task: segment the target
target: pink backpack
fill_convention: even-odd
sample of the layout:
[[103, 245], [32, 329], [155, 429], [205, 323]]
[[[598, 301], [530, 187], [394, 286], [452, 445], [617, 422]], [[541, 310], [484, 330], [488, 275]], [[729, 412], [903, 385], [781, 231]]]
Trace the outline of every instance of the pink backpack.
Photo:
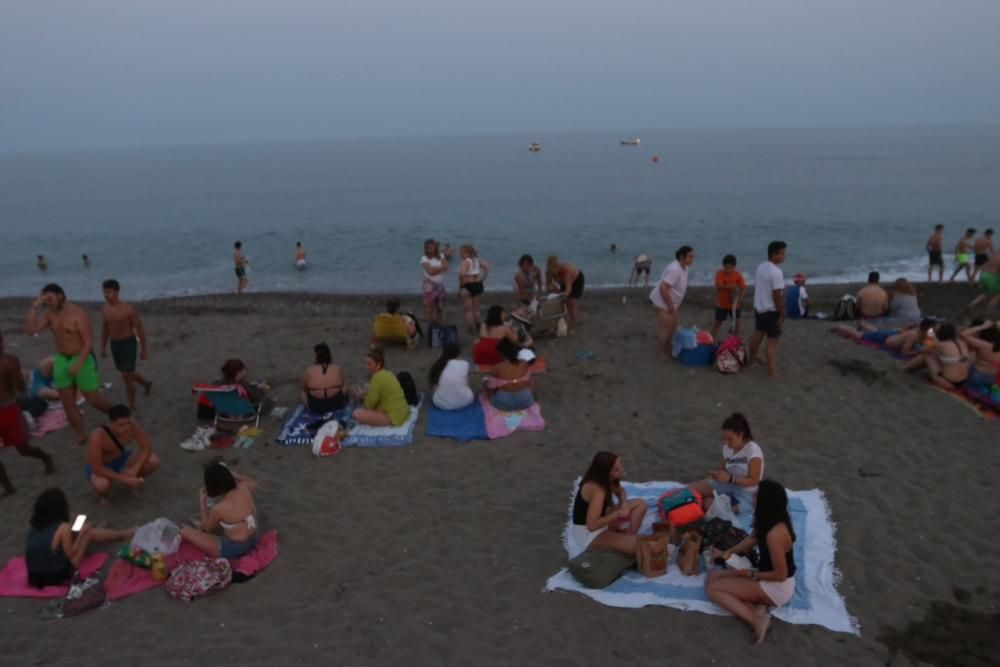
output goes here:
[[220, 558], [205, 558], [200, 560], [189, 562], [179, 566], [172, 572], [165, 586], [167, 591], [172, 597], [188, 601], [215, 591], [222, 590], [230, 584], [232, 579], [232, 569], [228, 560]]
[[730, 335], [718, 347], [716, 353], [716, 368], [720, 373], [727, 374], [734, 374], [739, 372], [746, 362], [746, 351], [740, 338], [734, 335]]

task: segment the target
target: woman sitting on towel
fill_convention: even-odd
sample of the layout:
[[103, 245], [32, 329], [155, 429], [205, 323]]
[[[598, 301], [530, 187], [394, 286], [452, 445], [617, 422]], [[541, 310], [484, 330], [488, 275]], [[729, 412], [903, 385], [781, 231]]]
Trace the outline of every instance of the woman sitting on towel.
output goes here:
[[503, 339], [498, 344], [497, 349], [502, 358], [501, 362], [493, 366], [486, 380], [486, 390], [494, 407], [502, 411], [515, 411], [528, 409], [535, 401], [532, 389], [530, 365], [536, 355], [530, 350], [519, 346], [507, 339]]
[[395, 375], [384, 368], [385, 362], [384, 353], [378, 349], [367, 352], [365, 359], [365, 366], [370, 378], [370, 384], [364, 400], [364, 406], [353, 411], [353, 419], [360, 424], [379, 427], [400, 426], [409, 418], [410, 409], [401, 386]]
[[918, 353], [929, 331], [935, 328], [937, 322], [932, 319], [924, 319], [918, 323], [910, 325], [902, 329], [895, 328], [879, 330], [862, 330], [850, 325], [835, 325], [832, 330], [839, 335], [854, 339], [858, 339], [882, 345], [886, 348], [907, 356], [911, 356]]
[[[257, 482], [233, 472], [222, 462], [213, 462], [204, 469], [204, 487], [199, 490], [200, 520], [198, 528], [184, 527], [180, 531], [183, 539], [192, 543], [211, 557], [235, 560], [247, 555], [256, 545], [259, 538], [257, 514], [252, 492], [256, 490]], [[212, 508], [208, 508], [208, 498], [216, 499]], [[221, 537], [212, 533], [218, 528], [223, 529]]]
[[469, 406], [474, 402], [475, 396], [469, 385], [469, 362], [459, 359], [461, 348], [457, 343], [448, 343], [444, 347], [440, 357], [432, 366], [429, 373], [429, 380], [433, 390], [432, 400], [434, 405], [441, 410], [459, 410]]
[[746, 622], [753, 628], [757, 644], [763, 642], [770, 624], [769, 607], [780, 607], [788, 603], [794, 595], [796, 566], [793, 555], [793, 546], [796, 538], [789, 515], [787, 494], [783, 486], [772, 480], [762, 480], [759, 485], [756, 497], [752, 534], [733, 548], [723, 552], [713, 548], [715, 556], [727, 561], [731, 555], [748, 552], [754, 545], [758, 546], [760, 557], [757, 569], [737, 569], [715, 570], [709, 572], [706, 581], [706, 593], [710, 600]]
[[36, 588], [69, 584], [90, 543], [130, 540], [133, 530], [123, 530], [119, 531], [95, 528], [87, 521], [79, 532], [72, 532], [71, 515], [66, 496], [60, 488], [50, 488], [42, 493], [35, 502], [31, 518], [25, 553], [25, 558], [29, 584]]
[[612, 452], [601, 451], [597, 453], [581, 482], [573, 502], [573, 525], [569, 541], [570, 557], [574, 558], [587, 550], [611, 549], [627, 555], [636, 555], [636, 535], [641, 526], [646, 510], [646, 503], [640, 499], [629, 500], [621, 483], [623, 469], [620, 457]]
[[739, 413], [733, 413], [722, 422], [722, 457], [720, 465], [716, 470], [710, 472], [708, 478], [691, 484], [690, 488], [702, 496], [706, 510], [710, 505], [716, 492], [728, 496], [732, 504], [733, 512], [739, 512], [741, 507], [751, 507], [753, 496], [763, 475], [764, 467], [764, 457], [761, 448], [753, 439], [749, 423], [745, 416]]
[[995, 322], [987, 321], [980, 324], [966, 329], [961, 332], [961, 337], [975, 352], [975, 362], [968, 379], [970, 386], [977, 388], [988, 388], [995, 384], [1000, 384], [997, 379], [1000, 375], [1000, 331]]
[[329, 346], [325, 343], [321, 343], [314, 346], [315, 363], [306, 369], [301, 382], [300, 400], [309, 410], [313, 415], [322, 415], [341, 410], [347, 405], [343, 389], [344, 383], [340, 367], [332, 363], [332, 356]]
[[497, 347], [501, 340], [507, 340], [516, 344], [518, 340], [517, 333], [505, 322], [503, 306], [493, 305], [489, 309], [485, 320], [480, 328], [480, 337], [473, 349], [473, 361], [480, 365], [493, 365], [499, 363], [503, 360], [503, 356], [498, 352]]
[[900, 370], [911, 371], [926, 366], [930, 372], [931, 380], [937, 385], [946, 389], [954, 389], [959, 387], [968, 379], [973, 359], [968, 343], [958, 337], [955, 326], [949, 323], [943, 323], [937, 328], [935, 344], [924, 347], [915, 358], [900, 365]]

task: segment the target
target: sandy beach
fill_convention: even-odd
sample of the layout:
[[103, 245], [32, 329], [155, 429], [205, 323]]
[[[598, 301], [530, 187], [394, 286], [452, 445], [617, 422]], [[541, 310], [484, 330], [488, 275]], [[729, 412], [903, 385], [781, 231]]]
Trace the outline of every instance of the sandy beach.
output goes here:
[[[771, 382], [763, 368], [729, 376], [655, 359], [655, 319], [643, 289], [586, 293], [576, 335], [538, 343], [551, 371], [536, 383], [548, 431], [468, 444], [426, 437], [423, 414], [412, 447], [348, 451], [317, 461], [305, 447], [283, 448], [273, 443], [281, 422], [266, 416], [253, 448], [220, 453], [235, 469], [260, 481], [257, 501], [263, 525], [280, 531], [280, 557], [254, 580], [187, 605], [156, 589], [72, 620], [40, 621], [41, 601], [0, 598], [2, 663], [23, 665], [324, 664], [334, 665], [475, 664], [897, 665], [932, 664], [996, 664], [1000, 559], [994, 539], [1000, 422], [986, 422], [961, 402], [934, 389], [923, 377], [896, 372], [894, 359], [832, 335], [823, 321], [789, 321], [781, 346], [781, 382]], [[749, 629], [735, 619], [652, 607], [636, 610], [610, 608], [571, 593], [542, 593], [543, 584], [567, 561], [561, 543], [569, 486], [600, 448], [621, 454], [629, 480], [697, 480], [719, 460], [719, 424], [734, 410], [746, 414], [767, 458], [767, 475], [792, 488], [825, 490], [837, 527], [840, 591], [861, 625], [862, 637], [776, 622], [767, 645], [751, 650]], [[294, 406], [301, 374], [317, 342], [326, 341], [349, 379], [358, 379], [380, 297], [248, 294], [153, 301], [139, 304], [151, 342], [151, 358], [139, 368], [156, 383], [151, 398], [140, 399], [137, 418], [150, 434], [164, 465], [137, 497], [118, 489], [105, 509], [92, 498], [82, 472], [84, 453], [68, 428], [34, 441], [56, 458], [57, 472], [46, 480], [38, 463], [5, 450], [1, 456], [19, 493], [0, 502], [0, 561], [22, 554], [32, 501], [51, 484], [65, 489], [73, 509], [114, 528], [137, 525], [163, 515], [179, 522], [197, 514], [202, 463], [220, 452], [185, 452], [176, 446], [197, 427], [191, 384], [214, 379], [224, 359], [237, 356], [275, 389], [279, 405]], [[26, 337], [21, 330], [28, 299], [0, 299], [0, 323], [10, 352], [31, 365], [52, 351], [51, 336]], [[924, 313], [959, 318], [976, 290], [966, 285], [918, 286]], [[388, 369], [411, 371], [423, 392], [435, 352], [422, 345], [417, 350], [387, 349]], [[692, 287], [681, 312], [682, 325], [710, 326], [712, 290]], [[855, 286], [808, 286], [814, 305], [830, 313], [836, 298]], [[125, 395], [109, 359], [101, 364], [113, 400]], [[456, 323], [461, 311], [452, 294], [446, 313]], [[511, 302], [506, 293], [484, 296], [483, 304]], [[420, 312], [418, 297], [408, 296], [402, 308]], [[920, 655], [892, 654], [890, 647], [902, 644]], [[88, 429], [101, 422], [87, 407]], [[934, 631], [912, 624], [934, 618]], [[752, 317], [743, 318], [744, 333], [752, 332]], [[98, 335], [96, 305], [88, 306]]]

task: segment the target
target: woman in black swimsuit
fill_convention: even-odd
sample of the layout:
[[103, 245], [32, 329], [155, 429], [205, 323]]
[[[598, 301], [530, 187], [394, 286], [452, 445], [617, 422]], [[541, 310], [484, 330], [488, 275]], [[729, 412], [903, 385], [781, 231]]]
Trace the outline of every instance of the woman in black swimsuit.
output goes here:
[[300, 398], [302, 403], [315, 415], [321, 415], [341, 410], [347, 405], [343, 389], [344, 383], [341, 368], [332, 363], [332, 356], [329, 346], [325, 343], [321, 343], [314, 346], [315, 363], [306, 369], [302, 378]]

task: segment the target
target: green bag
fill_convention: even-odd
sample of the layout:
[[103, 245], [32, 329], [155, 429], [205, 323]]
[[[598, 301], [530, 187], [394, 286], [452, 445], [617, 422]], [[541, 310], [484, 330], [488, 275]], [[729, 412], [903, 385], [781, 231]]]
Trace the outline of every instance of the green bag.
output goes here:
[[627, 570], [634, 567], [636, 563], [636, 558], [614, 551], [605, 550], [601, 551], [586, 551], [569, 561], [569, 569], [571, 573], [580, 583], [589, 588], [605, 588], [619, 578]]

